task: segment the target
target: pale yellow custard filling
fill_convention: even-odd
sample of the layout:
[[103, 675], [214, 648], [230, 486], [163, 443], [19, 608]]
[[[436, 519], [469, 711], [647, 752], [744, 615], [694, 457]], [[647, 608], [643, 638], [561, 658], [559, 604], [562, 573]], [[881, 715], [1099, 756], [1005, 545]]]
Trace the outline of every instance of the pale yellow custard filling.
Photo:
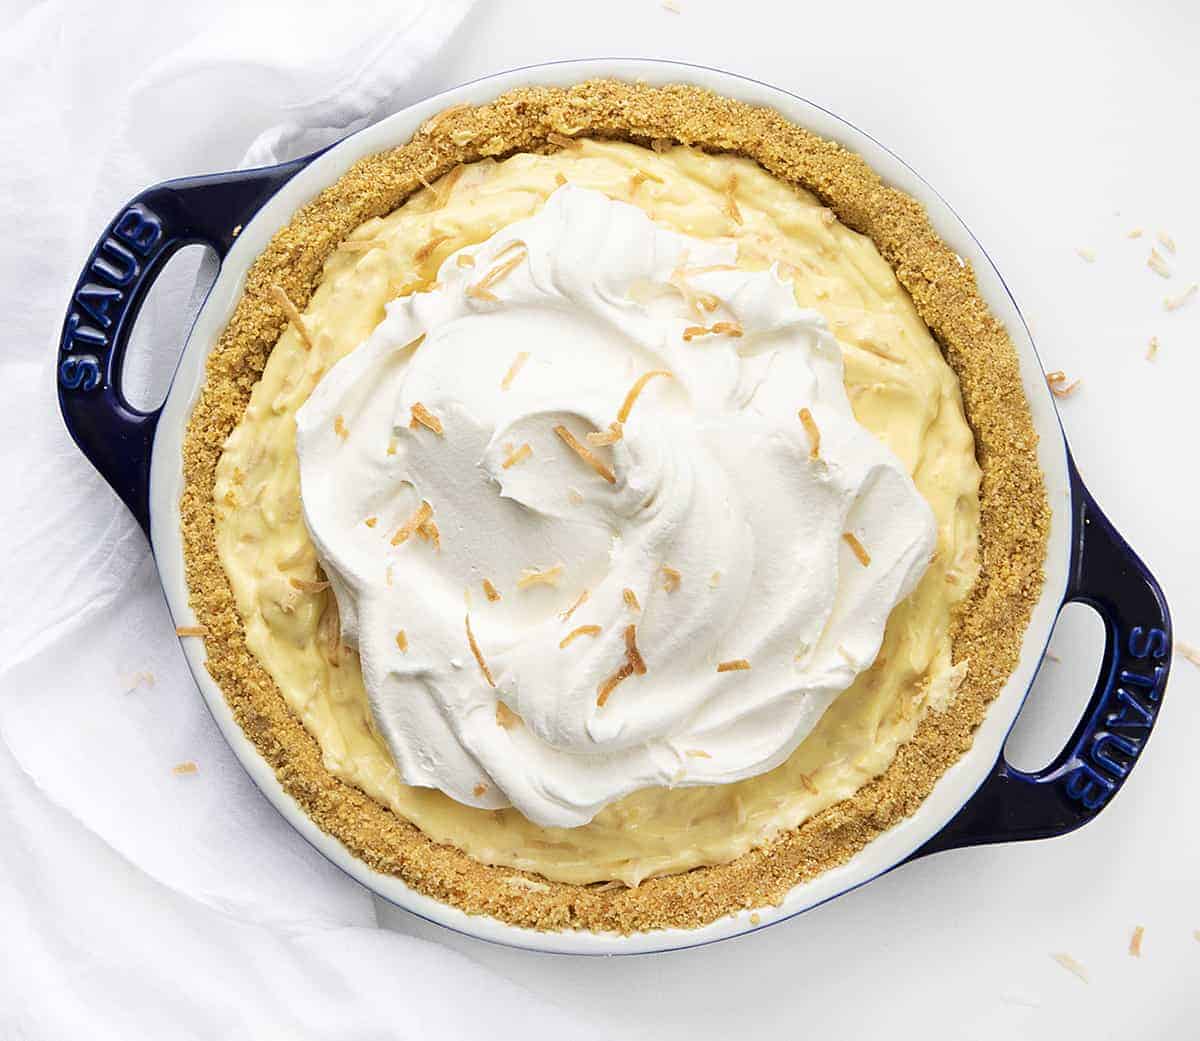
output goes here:
[[[486, 161], [452, 173], [384, 219], [368, 221], [330, 258], [298, 328], [293, 322], [282, 335], [218, 464], [215, 490], [218, 550], [245, 625], [247, 644], [279, 685], [285, 699], [320, 744], [326, 768], [417, 825], [434, 840], [455, 845], [480, 861], [526, 869], [566, 882], [625, 881], [727, 861], [850, 794], [884, 771], [930, 705], [937, 711], [953, 693], [960, 669], [951, 669], [950, 632], [953, 610], [973, 584], [977, 572], [980, 476], [956, 378], [896, 277], [868, 239], [844, 227], [812, 196], [783, 185], [746, 160], [675, 147], [661, 154], [624, 143], [586, 141], [548, 156], [521, 154], [499, 163]], [[405, 786], [373, 725], [356, 656], [333, 639], [336, 616], [302, 517], [294, 415], [330, 366], [362, 342], [383, 317], [387, 300], [428, 287], [445, 257], [536, 211], [564, 179], [641, 207], [659, 224], [694, 237], [735, 241], [741, 266], [754, 270], [776, 262], [795, 283], [797, 301], [822, 313], [844, 349], [846, 385], [858, 420], [894, 451], [935, 513], [938, 527], [937, 554], [915, 592], [892, 612], [879, 657], [833, 704], [785, 764], [761, 776], [723, 786], [641, 790], [606, 807], [587, 825], [571, 829], [537, 827], [514, 810], [482, 810], [461, 805], [438, 791]]]

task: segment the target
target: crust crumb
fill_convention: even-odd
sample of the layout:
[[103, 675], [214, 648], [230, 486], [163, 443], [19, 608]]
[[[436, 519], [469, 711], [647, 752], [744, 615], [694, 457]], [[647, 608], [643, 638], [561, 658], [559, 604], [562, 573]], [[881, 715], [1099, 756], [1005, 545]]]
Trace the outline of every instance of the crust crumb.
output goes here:
[[594, 455], [588, 447], [577, 440], [573, 434], [563, 424], [559, 424], [554, 427], [554, 431], [580, 458], [609, 484], [615, 484], [616, 480], [615, 473], [604, 462]]
[[559, 644], [559, 649], [564, 649], [579, 636], [598, 636], [602, 630], [599, 625], [589, 624], [577, 627], [563, 637]]
[[749, 661], [743, 658], [724, 661], [717, 665], [716, 670], [718, 673], [722, 673], [734, 671], [747, 671], [751, 669], [751, 665]]
[[577, 140], [557, 132], [552, 131], [546, 134], [546, 140], [550, 143], [564, 149], [570, 149], [576, 147], [579, 143]]

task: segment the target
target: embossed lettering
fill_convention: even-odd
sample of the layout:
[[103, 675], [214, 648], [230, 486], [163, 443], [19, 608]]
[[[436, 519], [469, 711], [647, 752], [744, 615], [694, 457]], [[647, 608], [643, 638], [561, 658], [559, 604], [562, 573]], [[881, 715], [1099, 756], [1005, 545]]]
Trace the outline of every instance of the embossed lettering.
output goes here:
[[117, 220], [112, 233], [144, 257], [149, 255], [162, 239], [163, 233], [161, 224], [156, 216], [149, 210], [130, 208]]
[[1151, 657], [1158, 659], [1165, 657], [1168, 647], [1168, 639], [1166, 633], [1158, 628], [1152, 628], [1148, 630], [1140, 626], [1135, 626], [1130, 632], [1128, 642], [1129, 653], [1134, 657], [1140, 659]]
[[1095, 810], [1104, 804], [1115, 789], [1114, 783], [1101, 775], [1085, 764], [1080, 764], [1068, 776], [1065, 788], [1068, 795], [1090, 810]]
[[122, 293], [116, 289], [87, 282], [77, 290], [74, 298], [79, 307], [104, 329], [111, 328], [114, 320], [109, 311], [114, 308], [119, 311], [124, 298]]
[[78, 340], [89, 346], [98, 347], [105, 347], [108, 343], [108, 338], [102, 331], [82, 324], [80, 316], [77, 312], [73, 312], [68, 316], [64, 347], [65, 350], [72, 350], [74, 345], [73, 341]]
[[[1113, 733], [1104, 733], [1095, 739], [1090, 750], [1091, 758], [1100, 766], [1104, 767], [1117, 778], [1124, 778], [1137, 755], [1140, 743]], [[1118, 758], [1107, 749], [1111, 746], [1129, 758], [1123, 760]]]
[[1143, 728], [1149, 728], [1152, 724], [1154, 717], [1153, 708], [1144, 706], [1138, 699], [1134, 693], [1121, 687], [1116, 690], [1115, 697], [1120, 706], [1117, 710], [1107, 713], [1105, 721], [1108, 726], [1125, 726]]
[[116, 286], [127, 286], [135, 280], [140, 271], [138, 262], [131, 252], [111, 238], [106, 238], [101, 245], [91, 266], [92, 273]]
[[59, 371], [60, 382], [66, 389], [90, 391], [100, 384], [102, 375], [99, 361], [94, 355], [71, 355], [64, 358], [60, 364]]

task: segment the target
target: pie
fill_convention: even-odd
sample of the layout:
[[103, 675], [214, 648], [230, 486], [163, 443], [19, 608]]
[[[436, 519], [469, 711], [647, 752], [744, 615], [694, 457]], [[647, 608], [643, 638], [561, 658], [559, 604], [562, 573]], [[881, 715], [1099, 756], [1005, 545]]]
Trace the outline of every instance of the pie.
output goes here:
[[698, 926], [739, 909], [778, 903], [790, 888], [846, 860], [914, 810], [961, 753], [1014, 666], [1040, 585], [1050, 515], [1014, 346], [981, 299], [969, 266], [936, 236], [917, 202], [882, 183], [860, 158], [778, 116], [691, 86], [653, 87], [599, 79], [570, 88], [519, 88], [483, 106], [446, 109], [404, 146], [366, 158], [292, 217], [250, 269], [241, 301], [212, 354], [185, 441], [182, 521], [191, 605], [206, 634], [207, 665], [245, 731], [307, 814], [367, 864], [462, 910], [540, 929], [636, 930]]

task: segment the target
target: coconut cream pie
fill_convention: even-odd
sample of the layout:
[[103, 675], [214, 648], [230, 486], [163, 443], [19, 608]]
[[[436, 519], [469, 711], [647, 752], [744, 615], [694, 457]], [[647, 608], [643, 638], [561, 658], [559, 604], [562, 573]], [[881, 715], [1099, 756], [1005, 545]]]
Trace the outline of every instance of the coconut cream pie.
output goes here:
[[209, 666], [245, 729], [310, 816], [369, 864], [460, 908], [542, 928], [634, 929], [698, 925], [726, 912], [780, 900], [789, 887], [841, 862], [913, 810], [959, 754], [1013, 665], [1039, 584], [1049, 516], [1013, 347], [980, 300], [970, 272], [934, 234], [914, 201], [882, 185], [860, 159], [766, 112], [698, 90], [595, 82], [567, 90], [534, 87], [436, 117], [408, 146], [364, 160], [294, 217], [253, 267], [237, 312], [213, 354], [185, 448], [184, 531], [193, 608], [208, 632]]

